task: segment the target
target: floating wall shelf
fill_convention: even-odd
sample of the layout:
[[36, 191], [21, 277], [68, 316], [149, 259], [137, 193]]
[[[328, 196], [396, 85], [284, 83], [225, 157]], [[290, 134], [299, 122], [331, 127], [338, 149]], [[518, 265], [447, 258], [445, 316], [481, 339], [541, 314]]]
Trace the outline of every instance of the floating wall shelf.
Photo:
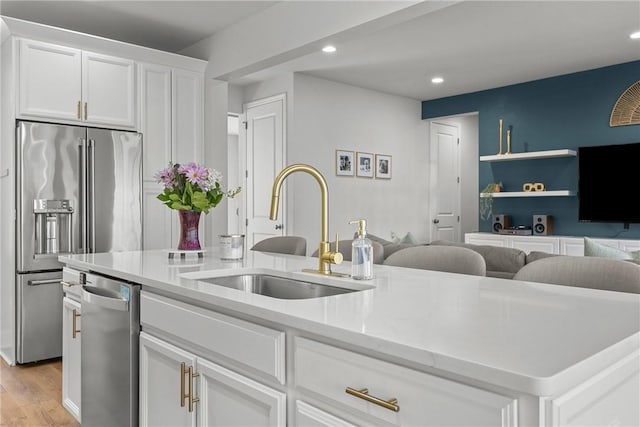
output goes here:
[[557, 149], [559, 150], [554, 150], [531, 152], [518, 153], [495, 155], [480, 156], [480, 161], [488, 162], [521, 160], [532, 159], [544, 159], [562, 157], [574, 157], [578, 154], [575, 150], [567, 149]]
[[497, 198], [520, 197], [550, 197], [573, 196], [577, 195], [575, 191], [565, 190], [555, 190], [557, 191], [519, 192], [508, 192], [486, 193], [481, 193], [480, 196], [482, 198], [492, 197]]

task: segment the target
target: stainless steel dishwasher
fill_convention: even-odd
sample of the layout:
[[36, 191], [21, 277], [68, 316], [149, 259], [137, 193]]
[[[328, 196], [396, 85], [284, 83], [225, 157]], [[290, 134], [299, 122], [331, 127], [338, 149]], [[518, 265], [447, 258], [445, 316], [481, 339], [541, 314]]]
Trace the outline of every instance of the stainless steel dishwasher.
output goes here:
[[82, 377], [81, 382], [82, 426], [136, 426], [138, 422], [138, 345], [140, 324], [139, 319], [139, 301], [140, 285], [89, 273], [84, 276], [81, 296], [82, 325], [81, 360]]

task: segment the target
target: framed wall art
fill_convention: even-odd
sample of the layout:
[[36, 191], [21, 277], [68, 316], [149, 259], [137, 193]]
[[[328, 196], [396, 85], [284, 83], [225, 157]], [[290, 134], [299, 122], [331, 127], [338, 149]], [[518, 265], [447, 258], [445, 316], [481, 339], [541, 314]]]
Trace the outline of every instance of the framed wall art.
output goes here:
[[356, 152], [356, 176], [362, 177], [373, 178], [375, 166], [374, 165], [374, 155], [370, 153]]
[[389, 155], [376, 154], [375, 159], [376, 168], [375, 175], [376, 179], [390, 179], [392, 170], [392, 157]]
[[335, 158], [336, 164], [336, 175], [341, 176], [354, 176], [354, 151], [336, 150]]

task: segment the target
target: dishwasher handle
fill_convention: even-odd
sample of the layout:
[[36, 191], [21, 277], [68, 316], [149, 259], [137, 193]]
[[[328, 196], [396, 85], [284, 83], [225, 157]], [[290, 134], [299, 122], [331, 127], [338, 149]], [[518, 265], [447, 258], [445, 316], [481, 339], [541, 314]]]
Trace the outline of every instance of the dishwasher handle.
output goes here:
[[129, 310], [129, 302], [125, 299], [117, 292], [103, 288], [89, 285], [82, 285], [82, 301], [101, 307], [112, 310], [121, 311], [125, 312]]

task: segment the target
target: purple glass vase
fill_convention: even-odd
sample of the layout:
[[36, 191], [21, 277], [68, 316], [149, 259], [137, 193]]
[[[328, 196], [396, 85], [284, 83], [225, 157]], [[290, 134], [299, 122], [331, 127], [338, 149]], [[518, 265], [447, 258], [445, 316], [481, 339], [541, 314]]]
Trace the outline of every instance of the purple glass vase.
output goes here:
[[198, 229], [201, 212], [186, 210], [180, 210], [178, 211], [180, 222], [180, 238], [178, 246], [178, 250], [200, 250], [201, 248], [198, 235]]

